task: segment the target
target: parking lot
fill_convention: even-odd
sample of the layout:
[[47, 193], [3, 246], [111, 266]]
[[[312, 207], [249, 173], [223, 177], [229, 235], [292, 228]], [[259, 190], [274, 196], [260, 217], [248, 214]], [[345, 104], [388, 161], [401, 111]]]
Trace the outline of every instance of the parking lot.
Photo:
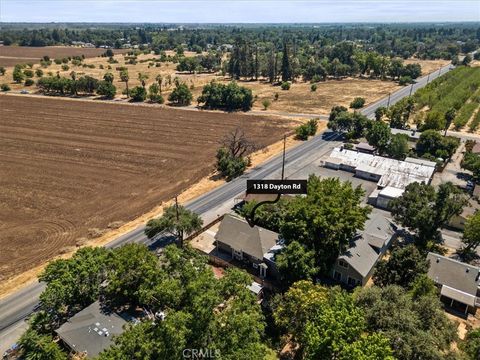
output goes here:
[[300, 168], [294, 169], [294, 171], [287, 174], [287, 178], [292, 179], [308, 179], [309, 175], [313, 174], [322, 178], [326, 178], [331, 177], [338, 178], [343, 181], [350, 181], [353, 186], [361, 186], [365, 191], [365, 195], [364, 202], [367, 203], [368, 196], [371, 192], [377, 188], [376, 182], [366, 180], [355, 177], [355, 174], [346, 171], [340, 170], [335, 170], [327, 168], [323, 166], [322, 158], [319, 158], [309, 164]]

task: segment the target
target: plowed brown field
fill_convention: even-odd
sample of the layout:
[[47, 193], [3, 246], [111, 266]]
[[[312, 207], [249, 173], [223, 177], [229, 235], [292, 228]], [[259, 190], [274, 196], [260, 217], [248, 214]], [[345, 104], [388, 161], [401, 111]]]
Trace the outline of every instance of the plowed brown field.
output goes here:
[[[13, 66], [22, 63], [38, 63], [43, 56], [47, 55], [52, 59], [73, 56], [79, 56], [84, 55], [86, 58], [99, 56], [105, 52], [105, 49], [97, 48], [87, 48], [60, 46], [38, 47], [4, 46], [0, 46], [0, 66]], [[114, 53], [124, 53], [130, 51], [126, 49], [113, 49]]]
[[261, 146], [280, 140], [288, 128], [282, 120], [247, 115], [186, 111], [164, 108], [44, 98], [0, 95], [0, 282], [35, 266], [72, 246], [94, 229], [106, 229], [110, 223], [129, 221], [152, 209], [211, 172], [219, 139], [229, 131], [240, 126]]

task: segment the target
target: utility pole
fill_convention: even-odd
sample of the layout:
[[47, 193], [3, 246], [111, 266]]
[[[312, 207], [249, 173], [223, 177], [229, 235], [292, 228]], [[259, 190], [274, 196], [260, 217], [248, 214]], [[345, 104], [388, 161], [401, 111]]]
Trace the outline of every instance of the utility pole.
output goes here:
[[429, 82], [430, 72], [427, 77], [427, 85]]
[[411, 84], [411, 86], [409, 96], [413, 95], [412, 94], [413, 88], [413, 84]]
[[282, 165], [282, 169], [281, 180], [284, 180], [284, 174], [285, 160], [286, 144], [286, 135], [284, 135], [283, 150]]
[[391, 93], [389, 93], [388, 98], [387, 104], [387, 108], [389, 108], [390, 102]]

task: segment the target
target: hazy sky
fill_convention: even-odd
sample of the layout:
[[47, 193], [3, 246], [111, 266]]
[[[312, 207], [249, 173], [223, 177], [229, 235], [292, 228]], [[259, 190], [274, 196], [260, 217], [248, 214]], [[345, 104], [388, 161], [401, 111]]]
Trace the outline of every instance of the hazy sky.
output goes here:
[[385, 22], [480, 21], [480, 0], [402, 0], [336, 0], [324, 1], [320, 0], [302, 1], [262, 1], [220, 0], [214, 1], [190, 0], [184, 1], [142, 0], [0, 0], [0, 21], [5, 22], [119, 22], [198, 23], [268, 23], [343, 22]]

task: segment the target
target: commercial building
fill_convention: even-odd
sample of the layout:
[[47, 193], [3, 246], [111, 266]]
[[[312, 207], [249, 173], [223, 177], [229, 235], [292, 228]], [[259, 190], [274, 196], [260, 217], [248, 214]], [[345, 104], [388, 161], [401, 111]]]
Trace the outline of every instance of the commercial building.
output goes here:
[[383, 208], [387, 208], [391, 199], [401, 196], [406, 186], [413, 182], [417, 182], [429, 184], [435, 171], [436, 163], [420, 159], [408, 158], [404, 161], [383, 157], [352, 150], [341, 148], [334, 148], [329, 157], [324, 160], [324, 166], [332, 169], [348, 171], [354, 173], [356, 177], [371, 181], [377, 182], [378, 188], [369, 197], [369, 202], [374, 205]]

